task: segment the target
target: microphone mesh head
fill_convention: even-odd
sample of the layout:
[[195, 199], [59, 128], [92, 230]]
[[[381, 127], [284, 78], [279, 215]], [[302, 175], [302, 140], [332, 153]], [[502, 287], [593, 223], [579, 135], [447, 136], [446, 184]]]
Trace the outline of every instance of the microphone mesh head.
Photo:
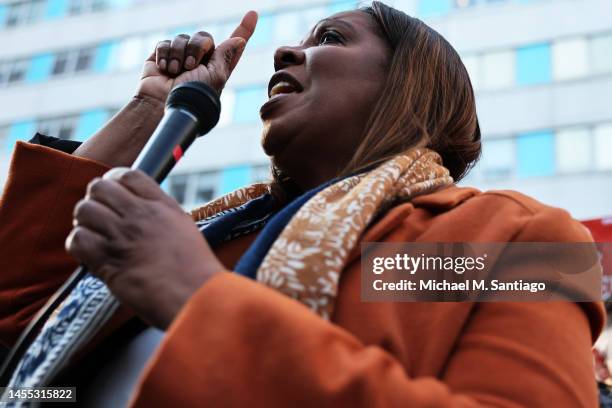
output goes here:
[[185, 109], [198, 119], [199, 136], [203, 135], [210, 131], [218, 122], [221, 110], [221, 105], [219, 97], [216, 91], [209, 86], [201, 82], [192, 81], [180, 84], [171, 90], [166, 102], [166, 107], [178, 108]]

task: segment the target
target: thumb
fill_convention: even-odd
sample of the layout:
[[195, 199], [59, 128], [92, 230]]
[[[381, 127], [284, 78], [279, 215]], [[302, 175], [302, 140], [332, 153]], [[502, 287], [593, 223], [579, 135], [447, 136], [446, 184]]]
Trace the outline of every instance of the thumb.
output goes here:
[[219, 77], [220, 84], [214, 84], [219, 86], [214, 86], [219, 90], [223, 88], [225, 84], [241, 56], [247, 41], [240, 37], [234, 37], [226, 40], [217, 47], [213, 53], [207, 66]]

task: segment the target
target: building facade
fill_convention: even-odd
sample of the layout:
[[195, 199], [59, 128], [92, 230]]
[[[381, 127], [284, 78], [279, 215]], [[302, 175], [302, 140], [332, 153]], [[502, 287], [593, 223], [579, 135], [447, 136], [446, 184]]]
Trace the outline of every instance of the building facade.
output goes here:
[[[297, 43], [320, 18], [359, 5], [356, 1], [306, 0], [231, 0], [220, 6], [218, 2], [195, 0], [166, 2], [159, 0], [0, 0], [0, 33], [3, 43], [0, 53], [0, 184], [6, 177], [10, 155], [16, 140], [27, 140], [36, 132], [84, 141], [134, 95], [142, 63], [159, 40], [204, 29], [220, 41], [228, 35], [246, 10], [257, 9], [261, 19], [244, 55], [222, 95], [222, 115], [219, 125], [191, 148], [164, 185], [187, 209], [253, 181], [267, 178], [268, 162], [260, 147], [261, 122], [258, 115], [273, 68], [272, 54], [278, 45]], [[441, 32], [460, 53], [474, 84], [483, 139], [483, 158], [462, 183], [485, 189], [514, 188], [551, 205], [567, 208], [579, 220], [612, 215], [612, 104], [608, 99], [612, 92], [612, 1], [603, 0], [397, 0], [386, 2], [420, 18]]]

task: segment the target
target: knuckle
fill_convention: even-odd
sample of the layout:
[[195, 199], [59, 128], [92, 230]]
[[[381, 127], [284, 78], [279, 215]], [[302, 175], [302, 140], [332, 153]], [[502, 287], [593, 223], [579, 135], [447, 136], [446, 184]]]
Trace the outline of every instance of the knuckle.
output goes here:
[[190, 38], [191, 37], [187, 34], [181, 33], [182, 34], [178, 34], [176, 37], [177, 40], [182, 40], [184, 39], [189, 40]]
[[205, 31], [201, 30], [203, 31], [199, 31], [195, 34], [201, 37], [207, 37], [211, 39], [213, 38], [211, 34], [209, 32]]
[[171, 44], [170, 40], [165, 40], [158, 42], [156, 48], [161, 50], [165, 49], [169, 49]]
[[89, 183], [87, 189], [89, 195], [94, 196], [100, 193], [104, 188], [104, 183], [105, 181], [100, 178], [96, 178]]
[[88, 200], [84, 199], [80, 199], [75, 206], [73, 213], [74, 218], [78, 219], [83, 217], [83, 216], [86, 211], [86, 207], [88, 204]]

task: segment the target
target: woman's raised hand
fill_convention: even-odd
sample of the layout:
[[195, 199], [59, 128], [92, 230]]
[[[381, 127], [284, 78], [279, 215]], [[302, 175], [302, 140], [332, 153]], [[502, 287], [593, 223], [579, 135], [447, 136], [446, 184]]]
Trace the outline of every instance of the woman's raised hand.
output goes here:
[[151, 97], [163, 102], [173, 87], [186, 81], [198, 81], [203, 82], [212, 87], [220, 93], [240, 58], [248, 40], [254, 32], [258, 17], [256, 12], [250, 11], [245, 14], [238, 26], [229, 38], [216, 47], [211, 35], [203, 31], [198, 32], [191, 36], [180, 34], [171, 41], [167, 40], [159, 42], [154, 51], [145, 62], [141, 79], [138, 90], [138, 97]]

